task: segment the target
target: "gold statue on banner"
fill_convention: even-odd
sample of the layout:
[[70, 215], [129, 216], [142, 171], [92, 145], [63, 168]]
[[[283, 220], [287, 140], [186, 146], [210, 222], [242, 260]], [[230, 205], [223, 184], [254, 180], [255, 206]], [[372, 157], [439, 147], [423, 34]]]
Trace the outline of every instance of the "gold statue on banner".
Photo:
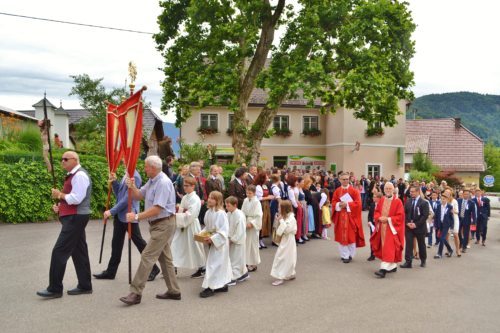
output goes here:
[[129, 86], [130, 88], [130, 94], [132, 95], [134, 92], [135, 85], [135, 81], [137, 76], [137, 68], [135, 64], [131, 61], [130, 60], [128, 67], [129, 75], [131, 82]]

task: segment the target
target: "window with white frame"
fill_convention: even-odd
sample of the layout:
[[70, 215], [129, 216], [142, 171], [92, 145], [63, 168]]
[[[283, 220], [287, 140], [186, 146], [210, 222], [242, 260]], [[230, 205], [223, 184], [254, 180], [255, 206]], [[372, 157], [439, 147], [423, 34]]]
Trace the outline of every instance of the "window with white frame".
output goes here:
[[380, 178], [381, 174], [381, 165], [375, 164], [370, 164], [372, 165], [367, 165], [367, 175], [371, 175], [372, 177], [379, 176]]
[[204, 128], [218, 129], [218, 115], [216, 114], [201, 114], [201, 127]]
[[232, 130], [234, 125], [234, 114], [230, 113], [232, 114], [228, 114], [228, 129]]
[[318, 125], [319, 117], [317, 116], [303, 116], [303, 129], [304, 131], [311, 130], [316, 130], [319, 128]]
[[289, 116], [277, 115], [279, 116], [275, 116], [273, 122], [273, 128], [282, 130], [289, 129]]

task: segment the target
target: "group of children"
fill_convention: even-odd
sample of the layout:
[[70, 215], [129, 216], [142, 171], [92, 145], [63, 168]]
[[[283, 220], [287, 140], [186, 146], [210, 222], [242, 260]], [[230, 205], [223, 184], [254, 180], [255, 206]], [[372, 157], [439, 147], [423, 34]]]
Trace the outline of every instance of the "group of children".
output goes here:
[[[202, 231], [198, 217], [201, 206], [201, 201], [195, 191], [196, 181], [193, 177], [186, 177], [183, 184], [186, 195], [182, 199], [176, 214], [177, 228], [172, 241], [172, 254], [175, 268], [198, 269], [198, 272], [205, 272], [200, 297], [204, 298], [212, 296], [217, 292], [228, 292], [228, 286], [233, 286], [249, 278], [249, 272], [255, 271], [260, 262], [259, 245], [259, 232], [262, 226], [262, 209], [260, 201], [256, 197], [256, 188], [252, 184], [246, 187], [247, 197], [244, 201], [242, 207], [238, 210], [238, 199], [233, 196], [226, 198], [224, 207], [224, 201], [222, 193], [218, 191], [213, 191], [209, 194], [207, 202], [207, 211], [204, 218], [205, 227]], [[272, 284], [276, 286], [283, 284], [285, 280], [291, 280], [295, 278], [295, 269], [297, 258], [295, 236], [297, 229], [297, 224], [290, 201], [282, 200], [279, 204], [279, 210], [275, 223], [275, 240], [280, 238], [279, 245], [273, 262], [271, 276], [276, 279]], [[208, 245], [208, 253], [205, 258], [205, 245]], [[202, 273], [195, 277], [203, 277]]]

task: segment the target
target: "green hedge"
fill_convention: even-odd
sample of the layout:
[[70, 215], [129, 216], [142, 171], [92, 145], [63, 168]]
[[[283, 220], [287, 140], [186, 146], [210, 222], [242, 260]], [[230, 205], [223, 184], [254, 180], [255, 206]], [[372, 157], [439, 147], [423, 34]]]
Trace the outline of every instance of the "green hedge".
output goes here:
[[[25, 154], [2, 154], [0, 160], [0, 194], [0, 221], [8, 223], [36, 222], [56, 219], [51, 209], [53, 202], [50, 195], [53, 185], [52, 176], [48, 172], [44, 162], [40, 159], [27, 161]], [[104, 157], [88, 155], [80, 155], [81, 164], [89, 173], [92, 180], [92, 196], [91, 200], [92, 218], [102, 218], [102, 213], [105, 209], [108, 187], [107, 183], [108, 173], [107, 163]], [[65, 173], [60, 164], [62, 153], [54, 153], [55, 171], [58, 189], [62, 188]], [[138, 161], [138, 169], [144, 179], [144, 161]], [[118, 176], [123, 175], [123, 167], [118, 172]]]

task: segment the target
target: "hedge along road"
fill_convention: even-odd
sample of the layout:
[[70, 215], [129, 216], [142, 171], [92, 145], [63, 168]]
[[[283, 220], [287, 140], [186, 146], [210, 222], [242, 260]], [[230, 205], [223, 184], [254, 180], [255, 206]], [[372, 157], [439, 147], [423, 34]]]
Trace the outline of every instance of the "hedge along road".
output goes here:
[[[127, 250], [125, 246], [116, 280], [93, 280], [94, 293], [90, 295], [72, 296], [64, 295], [61, 299], [44, 300], [34, 294], [47, 286], [51, 251], [60, 229], [59, 223], [0, 225], [2, 300], [0, 308], [1, 332], [122, 332], [141, 331], [182, 332], [186, 331], [223, 332], [283, 332], [324, 332], [328, 331], [359, 332], [418, 332], [452, 328], [456, 332], [476, 331], [480, 332], [497, 331], [500, 324], [498, 313], [498, 300], [500, 296], [500, 266], [498, 262], [498, 253], [500, 249], [500, 212], [493, 210], [489, 225], [487, 247], [473, 245], [470, 250], [460, 258], [431, 259], [437, 248], [430, 249], [427, 267], [408, 270], [401, 269], [382, 280], [376, 278], [373, 273], [378, 269], [379, 261], [367, 262], [369, 247], [361, 248], [351, 264], [342, 264], [334, 241], [314, 240], [298, 247], [297, 279], [278, 287], [271, 286], [272, 279], [269, 275], [275, 250], [272, 246], [261, 251], [262, 263], [249, 280], [230, 288], [229, 292], [206, 299], [199, 298], [202, 280], [189, 278], [191, 271], [179, 270], [179, 281], [182, 292], [182, 301], [156, 300], [155, 294], [165, 292], [165, 285], [162, 277], [147, 283], [141, 304], [128, 308], [118, 298], [128, 294], [127, 271]], [[102, 225], [100, 221], [91, 221], [86, 229], [93, 274], [105, 269], [110, 254], [112, 223], [108, 228], [103, 264], [98, 264]], [[76, 276], [71, 259], [68, 263], [64, 284], [65, 290], [76, 287]], [[139, 263], [139, 254], [133, 248], [133, 272]], [[141, 225], [144, 238], [150, 237], [145, 223]]]

